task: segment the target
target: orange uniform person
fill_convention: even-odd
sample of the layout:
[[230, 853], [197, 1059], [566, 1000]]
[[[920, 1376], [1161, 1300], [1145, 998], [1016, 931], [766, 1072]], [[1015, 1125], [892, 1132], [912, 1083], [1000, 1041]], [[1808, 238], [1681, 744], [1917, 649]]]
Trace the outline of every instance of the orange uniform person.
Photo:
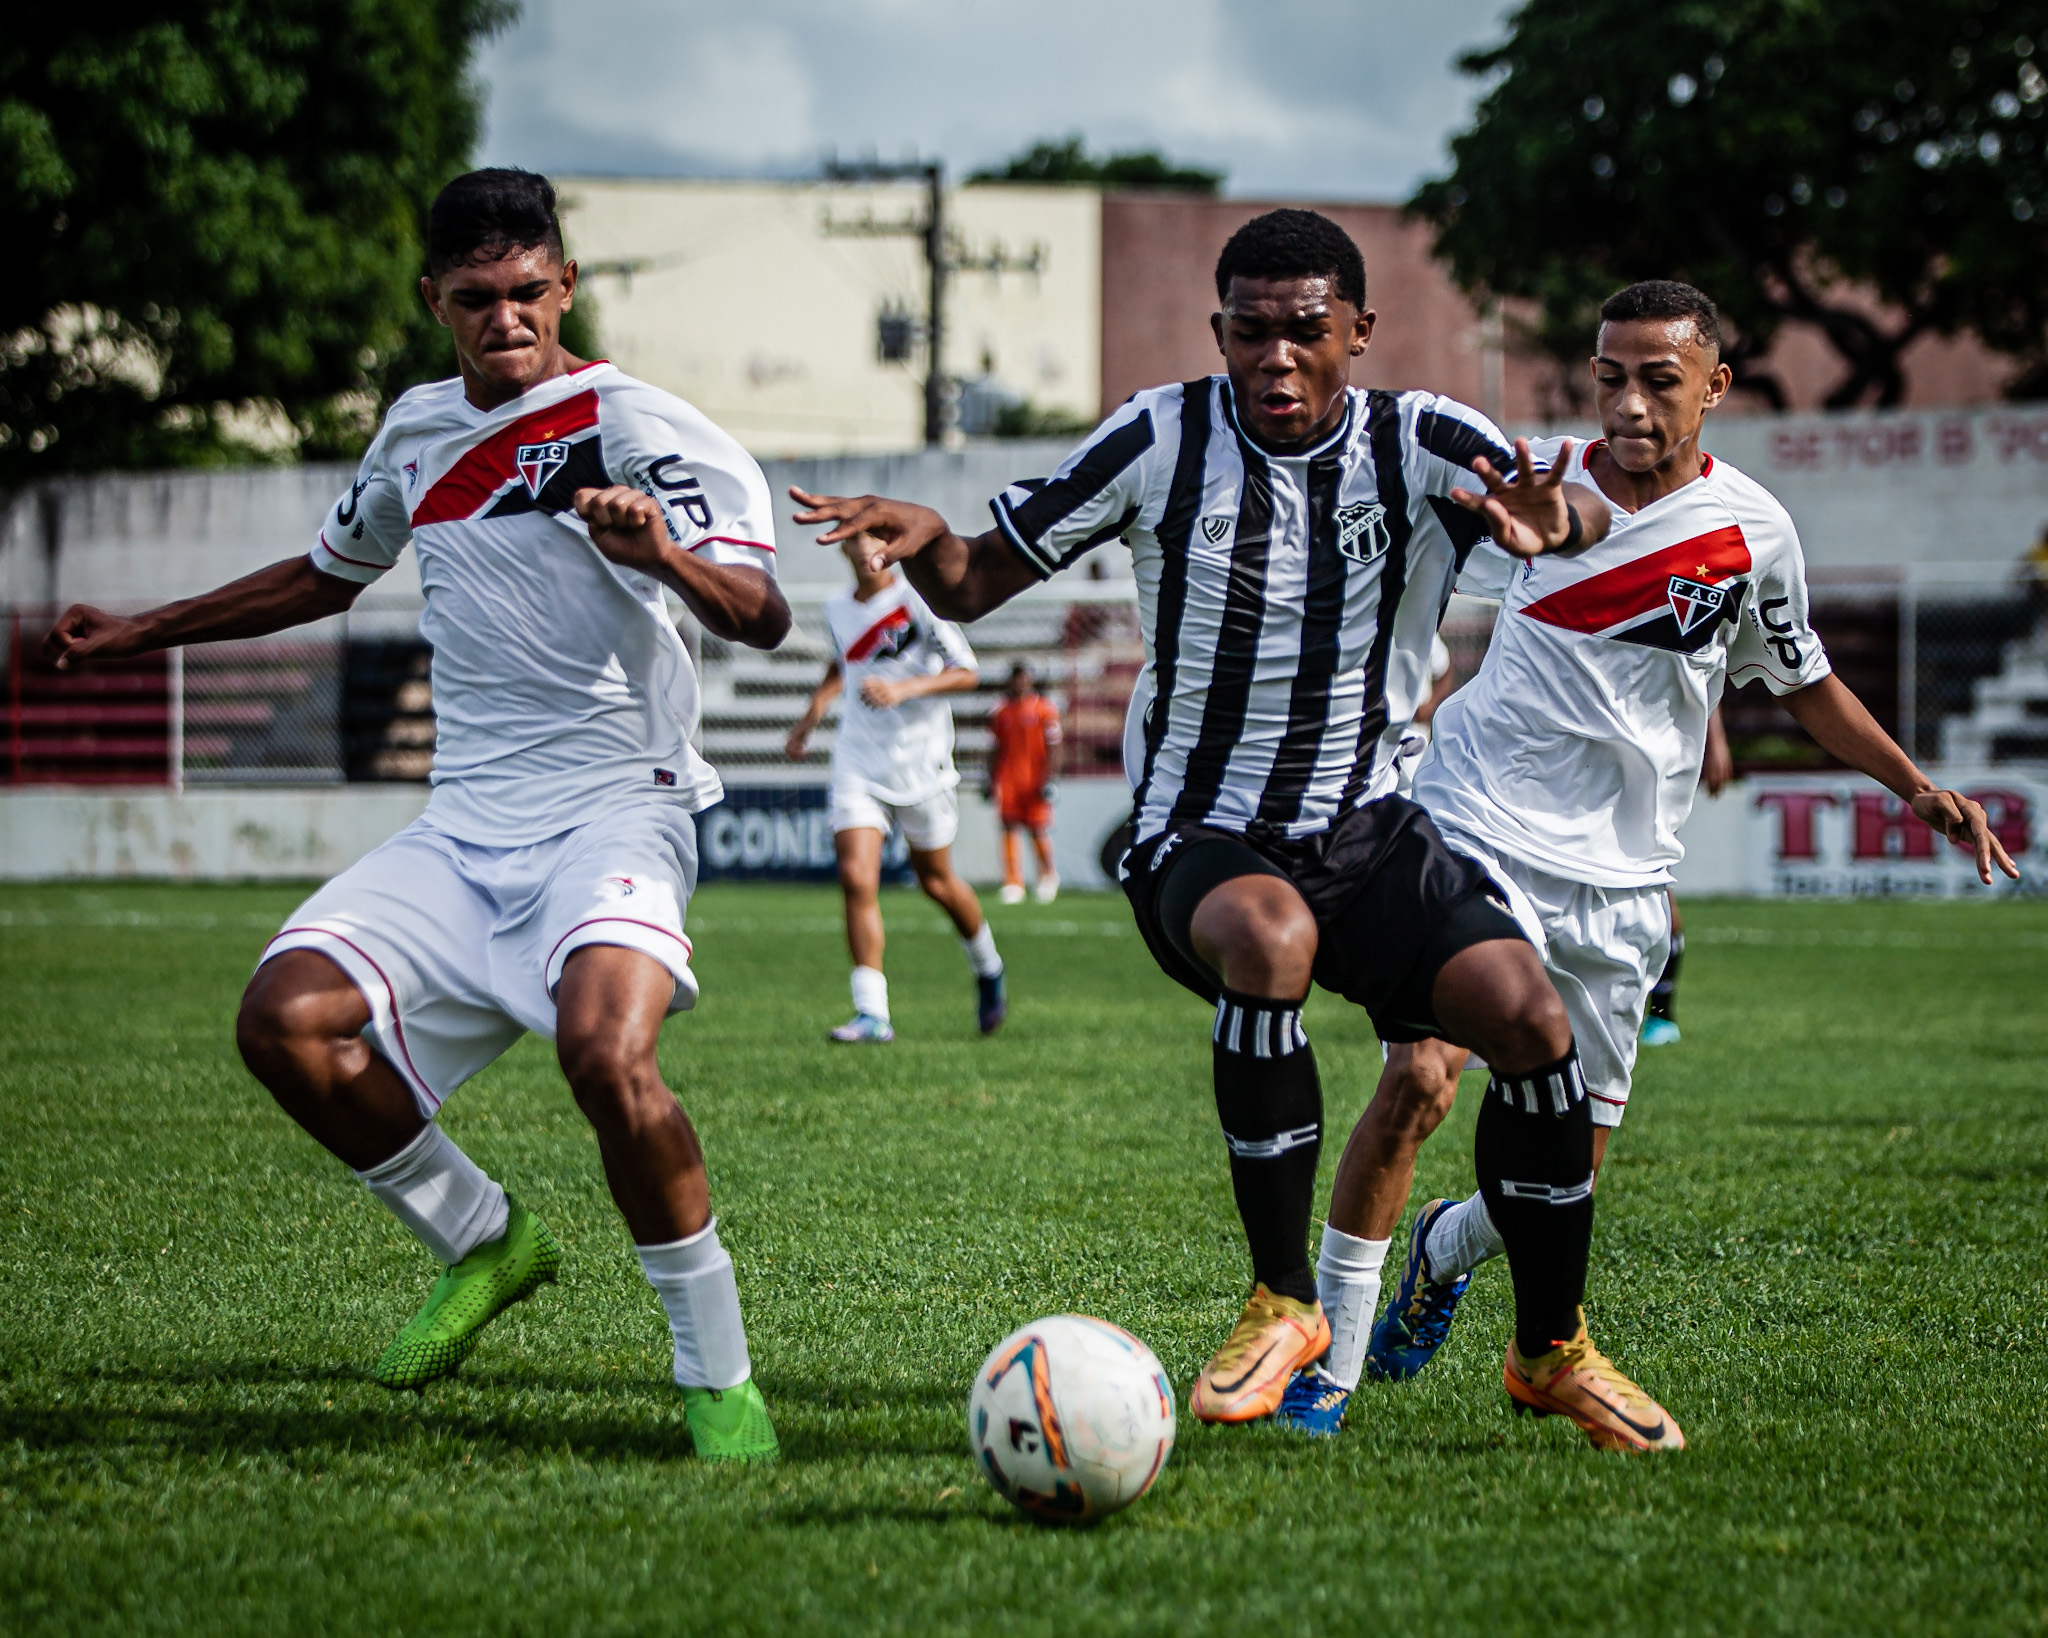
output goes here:
[[1013, 666], [1005, 690], [1004, 702], [989, 719], [994, 751], [990, 763], [992, 794], [1003, 830], [1004, 883], [1000, 893], [1003, 903], [1020, 903], [1025, 896], [1018, 836], [1019, 829], [1030, 831], [1038, 860], [1037, 898], [1040, 903], [1052, 903], [1059, 886], [1051, 844], [1051, 810], [1047, 795], [1048, 750], [1061, 742], [1061, 726], [1056, 706], [1037, 692], [1031, 668], [1021, 662]]

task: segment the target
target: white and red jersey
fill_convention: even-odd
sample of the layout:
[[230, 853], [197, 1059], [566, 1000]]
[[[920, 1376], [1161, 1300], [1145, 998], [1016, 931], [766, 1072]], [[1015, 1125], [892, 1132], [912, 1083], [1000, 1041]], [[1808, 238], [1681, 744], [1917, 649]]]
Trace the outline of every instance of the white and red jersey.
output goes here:
[[700, 712], [697, 678], [655, 579], [612, 563], [596, 550], [572, 506], [577, 489], [629, 484], [661, 502], [672, 538], [710, 561], [774, 570], [772, 506], [763, 472], [741, 447], [689, 404], [599, 362], [544, 383], [493, 411], [470, 405], [457, 378], [412, 389], [393, 404], [351, 487], [329, 514], [311, 556], [319, 570], [359, 583], [377, 580], [412, 542], [426, 599], [420, 630], [431, 645], [437, 737], [430, 811], [448, 832], [479, 845], [523, 846], [584, 823], [606, 797], [666, 793], [694, 812], [720, 799], [720, 780], [689, 744]]
[[[1438, 708], [1432, 748], [1417, 773], [1414, 795], [1439, 822], [1554, 875], [1607, 888], [1665, 883], [1684, 852], [1677, 835], [1695, 799], [1709, 720], [1726, 683], [1760, 679], [1781, 695], [1826, 677], [1830, 663], [1810, 625], [1802, 556], [1793, 522], [1768, 491], [1723, 461], [1709, 458], [1701, 477], [1629, 516], [1618, 511], [1609, 536], [1583, 551], [1515, 563], [1489, 545], [1482, 555], [1503, 581], [1491, 586], [1468, 568], [1465, 589], [1499, 592], [1503, 605], [1478, 676]], [[1592, 485], [1584, 465], [1596, 443], [1574, 453], [1572, 477]], [[1561, 439], [1535, 444], [1539, 458], [1554, 460]]]
[[898, 570], [887, 589], [862, 602], [848, 588], [825, 602], [824, 611], [844, 685], [832, 758], [833, 788], [861, 791], [881, 802], [912, 805], [959, 783], [952, 757], [954, 726], [948, 698], [927, 696], [881, 710], [867, 704], [860, 691], [870, 677], [892, 681], [934, 675], [948, 668], [976, 669], [976, 658], [957, 625], [936, 618]]

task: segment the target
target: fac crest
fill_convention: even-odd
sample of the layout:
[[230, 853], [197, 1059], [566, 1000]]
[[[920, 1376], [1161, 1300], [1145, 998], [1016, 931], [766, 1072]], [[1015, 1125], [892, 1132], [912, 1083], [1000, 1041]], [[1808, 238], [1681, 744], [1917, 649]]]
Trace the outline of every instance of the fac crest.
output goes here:
[[1387, 551], [1391, 542], [1385, 519], [1385, 506], [1375, 502], [1357, 502], [1338, 508], [1335, 515], [1339, 526], [1337, 544], [1340, 554], [1361, 565], [1372, 561]]
[[537, 501], [547, 483], [569, 458], [570, 445], [563, 441], [552, 441], [547, 443], [520, 445], [516, 452], [516, 468], [531, 497]]
[[1709, 621], [1721, 615], [1727, 604], [1728, 592], [1726, 587], [1710, 585], [1679, 576], [1671, 576], [1668, 586], [1668, 600], [1677, 621], [1679, 636], [1687, 636]]

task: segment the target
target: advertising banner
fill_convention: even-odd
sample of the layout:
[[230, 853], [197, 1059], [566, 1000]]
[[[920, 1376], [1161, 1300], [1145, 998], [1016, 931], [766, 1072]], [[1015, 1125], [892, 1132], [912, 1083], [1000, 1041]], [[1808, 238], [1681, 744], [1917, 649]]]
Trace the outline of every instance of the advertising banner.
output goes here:
[[[821, 785], [752, 787], [728, 785], [722, 801], [696, 816], [701, 880], [836, 880], [836, 864], [833, 834], [829, 823], [826, 787]], [[899, 833], [892, 831], [884, 844], [883, 880], [908, 880], [908, 850]]]
[[[1744, 782], [1740, 815], [1747, 891], [1777, 896], [1903, 896], [1944, 897], [1984, 891], [1968, 854], [1948, 844], [1913, 816], [1908, 806], [1858, 775], [1757, 776]], [[2048, 774], [2000, 768], [1978, 773], [1929, 768], [1929, 776], [1982, 804], [1996, 834], [2023, 873], [2018, 884], [1997, 876], [1997, 892], [2048, 893]]]

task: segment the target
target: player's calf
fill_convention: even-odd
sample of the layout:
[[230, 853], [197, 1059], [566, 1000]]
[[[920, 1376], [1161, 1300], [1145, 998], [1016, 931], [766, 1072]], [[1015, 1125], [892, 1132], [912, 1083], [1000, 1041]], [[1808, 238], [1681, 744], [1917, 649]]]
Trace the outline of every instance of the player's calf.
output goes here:
[[1238, 1324], [1197, 1380], [1191, 1407], [1202, 1420], [1243, 1422], [1274, 1411], [1294, 1371], [1319, 1355], [1330, 1341], [1307, 1251], [1307, 1230], [1321, 1140], [1322, 1100], [1314, 1054], [1300, 1020], [1300, 1002], [1260, 998], [1225, 989], [1219, 1000], [1212, 1032], [1216, 1102], [1229, 1156], [1234, 1195], [1250, 1250], [1256, 1289]]
[[671, 992], [667, 970], [640, 952], [596, 945], [576, 952], [565, 965], [559, 1008], [558, 1056], [577, 1101], [597, 1135], [608, 1184], [633, 1236], [643, 1271], [665, 1307], [674, 1347], [674, 1371], [699, 1455], [706, 1460], [770, 1459], [777, 1454], [774, 1431], [752, 1376], [733, 1265], [711, 1216], [703, 1156], [694, 1129], [660, 1076], [654, 1050]]
[[1527, 1359], [1544, 1355], [1577, 1333], [1591, 1238], [1594, 1180], [1591, 1109], [1575, 1048], [1554, 1061], [1517, 1075], [1496, 1070], [1486, 1089], [1475, 1132], [1475, 1168], [1488, 1213], [1506, 1247], [1515, 1291], [1517, 1345]]

